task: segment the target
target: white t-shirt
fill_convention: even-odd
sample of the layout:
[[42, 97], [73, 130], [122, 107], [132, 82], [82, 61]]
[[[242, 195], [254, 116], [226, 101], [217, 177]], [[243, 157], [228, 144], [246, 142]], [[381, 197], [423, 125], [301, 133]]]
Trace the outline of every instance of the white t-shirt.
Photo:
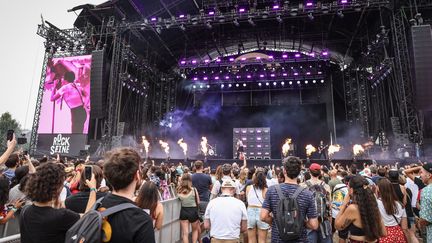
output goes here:
[[[388, 215], [381, 200], [377, 199], [377, 201], [378, 207], [385, 225], [386, 226], [396, 226], [400, 223], [402, 218], [404, 217], [406, 218], [407, 217], [406, 212], [402, 207], [400, 203], [398, 201], [397, 204], [397, 210], [396, 214], [392, 215]], [[396, 220], [397, 218], [397, 222]]]
[[337, 184], [334, 188], [332, 194], [332, 202], [331, 204], [332, 218], [336, 218], [336, 217], [340, 210], [340, 206], [343, 204], [345, 196], [348, 194], [348, 187], [344, 184]]
[[219, 239], [231, 240], [234, 239], [239, 239], [240, 235], [241, 221], [243, 220], [247, 220], [247, 213], [245, 205], [242, 201], [233, 197], [219, 197], [210, 201], [207, 207], [205, 212], [204, 219], [210, 219], [210, 236]]
[[277, 178], [271, 178], [273, 179], [268, 180], [270, 179], [266, 179], [267, 183], [267, 187], [269, 188], [271, 186], [279, 184], [278, 183], [278, 182]]
[[414, 182], [414, 181], [407, 177], [406, 179], [407, 179], [405, 186], [410, 189], [412, 193], [411, 204], [414, 209], [415, 209], [418, 196], [419, 189], [417, 185]]
[[[221, 185], [219, 181], [217, 179], [216, 181], [213, 185], [212, 189], [211, 194], [216, 195], [218, 195], [219, 194]], [[239, 184], [235, 183], [236, 185], [236, 195], [240, 195], [240, 188]], [[222, 181], [229, 179], [232, 180], [231, 177], [227, 176], [223, 176]]]

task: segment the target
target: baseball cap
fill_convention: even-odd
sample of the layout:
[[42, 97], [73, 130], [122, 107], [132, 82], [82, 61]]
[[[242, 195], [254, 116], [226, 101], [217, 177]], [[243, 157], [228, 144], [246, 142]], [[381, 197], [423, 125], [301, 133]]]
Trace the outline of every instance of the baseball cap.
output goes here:
[[424, 169], [430, 173], [432, 173], [432, 163], [427, 163], [423, 165], [423, 169]]
[[309, 168], [309, 170], [321, 170], [321, 166], [320, 165], [316, 163], [312, 163]]
[[234, 188], [236, 187], [234, 182], [230, 179], [226, 179], [228, 180], [224, 180], [221, 187], [224, 188]]

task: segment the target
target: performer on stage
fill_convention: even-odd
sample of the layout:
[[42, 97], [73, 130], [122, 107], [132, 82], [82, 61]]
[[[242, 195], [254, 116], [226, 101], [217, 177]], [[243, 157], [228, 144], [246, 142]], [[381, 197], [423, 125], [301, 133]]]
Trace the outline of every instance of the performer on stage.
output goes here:
[[243, 160], [244, 158], [244, 146], [242, 141], [240, 140], [242, 139], [237, 139], [236, 149], [237, 151], [237, 159]]
[[321, 140], [319, 145], [318, 148], [319, 159], [325, 159], [326, 161], [327, 157], [327, 151], [328, 145], [324, 145], [324, 142]]
[[85, 95], [83, 89], [75, 83], [75, 73], [70, 71], [65, 73], [63, 78], [68, 84], [62, 85], [61, 81], [57, 81], [56, 85], [53, 88], [51, 97], [51, 101], [54, 102], [61, 97], [64, 100], [70, 109], [71, 113], [71, 128], [72, 133], [84, 133], [84, 125], [87, 119], [87, 113], [85, 108], [84, 108], [86, 104], [84, 100]]

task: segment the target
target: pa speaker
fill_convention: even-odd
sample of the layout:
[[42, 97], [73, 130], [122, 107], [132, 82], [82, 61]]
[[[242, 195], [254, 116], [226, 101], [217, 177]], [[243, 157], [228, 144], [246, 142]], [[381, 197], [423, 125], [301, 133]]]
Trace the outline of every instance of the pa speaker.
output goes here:
[[107, 74], [107, 68], [104, 51], [100, 50], [101, 51], [93, 51], [92, 54], [91, 82], [91, 89], [90, 93], [91, 97], [91, 119], [102, 118], [106, 116], [106, 100], [107, 94], [106, 96], [109, 74]]
[[432, 111], [432, 67], [432, 33], [430, 25], [421, 25], [417, 26], [411, 26], [412, 36], [413, 54], [414, 60], [415, 80], [416, 102], [418, 110], [427, 111]]

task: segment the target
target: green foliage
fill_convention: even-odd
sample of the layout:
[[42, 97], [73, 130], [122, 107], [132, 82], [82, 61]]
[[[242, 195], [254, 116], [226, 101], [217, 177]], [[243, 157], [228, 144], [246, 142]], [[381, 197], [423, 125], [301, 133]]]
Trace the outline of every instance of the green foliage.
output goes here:
[[14, 130], [17, 137], [21, 134], [21, 126], [18, 121], [12, 118], [11, 114], [8, 112], [4, 112], [0, 117], [0, 143], [0, 150], [4, 150], [6, 146], [6, 139], [7, 131], [11, 129]]

